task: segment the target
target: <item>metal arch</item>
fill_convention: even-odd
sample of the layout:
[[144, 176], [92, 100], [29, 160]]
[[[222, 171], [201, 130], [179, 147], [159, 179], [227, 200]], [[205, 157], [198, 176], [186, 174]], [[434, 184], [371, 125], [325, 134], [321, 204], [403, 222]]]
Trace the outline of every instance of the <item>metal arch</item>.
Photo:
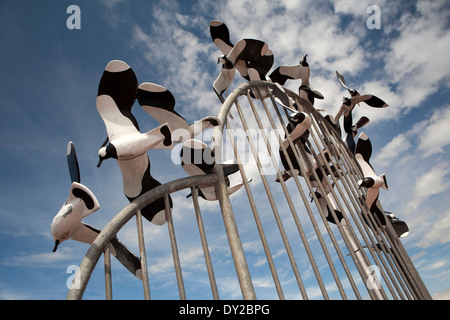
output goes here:
[[[388, 299], [389, 294], [395, 299], [432, 299], [391, 225], [388, 220], [385, 230], [379, 227], [380, 223], [371, 214], [364, 201], [365, 192], [357, 187], [357, 179], [362, 178], [362, 171], [354, 157], [343, 144], [341, 139], [331, 126], [311, 104], [293, 92], [285, 88], [287, 95], [294, 100], [301, 110], [307, 112], [313, 118], [312, 131], [306, 146], [312, 151], [315, 162], [325, 158], [325, 150], [331, 154], [331, 165], [341, 169], [336, 171], [337, 177], [330, 173], [331, 182], [327, 180], [328, 188], [332, 183], [337, 187], [331, 187], [331, 194], [341, 212], [347, 212], [342, 223], [337, 223], [336, 227], [363, 282], [372, 275], [367, 270], [371, 263], [377, 265], [386, 286], [366, 291], [372, 299]], [[240, 288], [244, 299], [256, 299], [255, 291], [236, 223], [230, 199], [227, 192], [222, 167], [222, 152], [223, 135], [230, 125], [228, 118], [231, 108], [235, 106], [242, 124], [246, 127], [238, 98], [247, 95], [248, 102], [260, 129], [259, 115], [250, 96], [250, 90], [258, 97], [263, 89], [270, 94], [265, 99], [257, 99], [263, 106], [262, 112], [272, 121], [265, 100], [271, 100], [291, 148], [295, 147], [286, 130], [282, 117], [270, 90], [274, 88], [275, 84], [267, 81], [251, 81], [241, 85], [230, 93], [223, 103], [218, 115], [220, 123], [214, 130], [212, 141], [216, 159], [215, 174], [189, 177], [166, 183], [146, 193], [121, 210], [105, 227], [89, 249], [79, 268], [80, 275], [79, 288], [73, 288], [68, 291], [67, 299], [81, 299], [93, 270], [107, 245], [123, 226], [135, 215], [139, 218], [140, 209], [160, 197], [164, 197], [167, 204], [167, 194], [190, 188], [193, 192], [195, 186], [214, 186], [216, 191]], [[319, 204], [315, 210], [320, 214], [314, 216], [304, 191], [309, 191], [312, 200], [318, 205], [318, 200], [310, 181], [306, 178], [301, 185], [298, 176], [293, 177], [306, 211], [305, 216], [313, 226], [329, 270], [343, 299], [347, 298], [340, 276], [345, 276], [357, 299], [363, 298], [341, 251], [337, 238], [325, 218], [327, 214]], [[324, 265], [317, 265], [315, 259], [316, 253], [311, 250], [297, 213], [298, 205], [293, 204], [290, 193], [283, 180], [280, 184], [300, 235], [303, 245], [324, 299], [329, 299], [327, 287], [321, 277], [321, 269]], [[258, 214], [243, 166], [239, 163], [237, 149], [233, 144], [233, 150], [240, 169], [243, 182], [277, 291], [280, 299], [285, 299]], [[267, 181], [261, 176], [279, 230], [303, 299], [308, 299], [308, 293], [305, 287], [288, 239], [287, 238]], [[180, 298], [185, 299], [181, 268], [176, 262], [178, 258], [175, 240], [172, 247], [180, 294]], [[321, 221], [331, 240], [328, 248], [323, 239], [316, 220]], [[300, 163], [300, 157], [306, 158], [304, 147], [299, 147], [295, 154], [296, 161]], [[145, 248], [140, 246], [143, 274], [145, 267]], [[334, 265], [340, 262], [345, 273], [340, 275]], [[209, 275], [214, 298], [218, 298], [217, 290]], [[144, 297], [150, 299], [150, 289], [146, 288], [144, 279]], [[199, 208], [197, 198], [193, 195], [194, 207], [197, 215]], [[373, 249], [379, 242], [387, 244], [378, 251]], [[333, 248], [337, 258], [333, 259], [329, 253]], [[326, 206], [331, 209], [330, 199], [326, 198]], [[246, 132], [248, 141], [253, 150], [251, 138]], [[319, 189], [324, 195], [324, 187], [319, 183]], [[320, 166], [321, 173], [326, 175], [325, 169]], [[313, 170], [314, 179], [318, 180], [317, 173]], [[287, 157], [286, 149], [283, 145], [282, 150]], [[335, 213], [331, 210], [333, 217], [337, 221]], [[201, 220], [198, 227], [203, 228]], [[106, 249], [105, 257], [110, 255]], [[208, 270], [213, 267], [207, 263]], [[281, 178], [279, 170], [276, 175]], [[293, 164], [288, 160], [291, 169]], [[299, 166], [312, 165], [308, 163]]]
[[159, 186], [145, 193], [133, 201], [119, 212], [102, 230], [88, 250], [80, 265], [78, 272], [80, 273], [78, 288], [71, 288], [68, 293], [66, 299], [71, 300], [80, 300], [83, 296], [91, 275], [96, 265], [106, 246], [126, 223], [141, 209], [150, 203], [165, 195], [194, 186], [211, 186], [216, 184], [218, 180], [218, 176], [214, 174], [202, 175], [188, 177], [173, 181]]

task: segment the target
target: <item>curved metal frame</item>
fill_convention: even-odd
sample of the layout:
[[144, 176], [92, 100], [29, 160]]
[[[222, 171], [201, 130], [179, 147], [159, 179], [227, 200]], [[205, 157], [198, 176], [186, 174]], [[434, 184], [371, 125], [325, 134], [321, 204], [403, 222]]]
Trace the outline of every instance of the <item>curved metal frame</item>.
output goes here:
[[[306, 146], [313, 151], [314, 160], [319, 163], [321, 159], [326, 159], [324, 152], [331, 154], [331, 165], [341, 169], [335, 173], [339, 176], [330, 175], [332, 182], [327, 180], [333, 198], [341, 200], [336, 202], [339, 210], [344, 213], [346, 208], [348, 213], [341, 222], [336, 224], [337, 228], [362, 279], [367, 279], [372, 276], [369, 266], [374, 262], [379, 268], [388, 290], [394, 299], [424, 299], [432, 299], [410, 259], [389, 222], [383, 231], [364, 202], [365, 193], [357, 188], [356, 177], [362, 178], [362, 172], [354, 156], [344, 147], [341, 139], [330, 125], [310, 103], [286, 88], [286, 93], [304, 111], [313, 117], [312, 132]], [[266, 81], [251, 81], [241, 85], [230, 93], [223, 103], [218, 115], [221, 122], [214, 130], [212, 141], [216, 159], [214, 174], [189, 177], [166, 183], [144, 194], [125, 207], [108, 223], [88, 250], [80, 265], [80, 288], [70, 288], [66, 299], [82, 299], [92, 272], [101, 255], [105, 252], [105, 270], [107, 282], [107, 299], [112, 297], [110, 282], [109, 251], [104, 251], [108, 244], [119, 231], [133, 216], [137, 216], [140, 250], [145, 298], [150, 300], [150, 294], [140, 215], [140, 209], [159, 198], [164, 197], [167, 206], [169, 194], [184, 189], [198, 187], [215, 186], [229, 244], [243, 298], [248, 299], [257, 299], [254, 288], [223, 175], [221, 154], [224, 131], [229, 128], [228, 118], [231, 108], [235, 106], [242, 124], [247, 131], [247, 125], [238, 101], [238, 97], [247, 95], [249, 104], [260, 129], [263, 129], [258, 113], [249, 92], [261, 98], [261, 89], [269, 93], [268, 97], [260, 100], [273, 128], [276, 128], [264, 99], [269, 98], [276, 107], [276, 102], [269, 89], [273, 89], [276, 84]], [[279, 298], [284, 300], [284, 295], [250, 188], [235, 145], [233, 144], [234, 153], [240, 168], [241, 175]], [[344, 289], [321, 233], [302, 186], [297, 176], [293, 175], [294, 180], [327, 262], [342, 298], [347, 299]], [[329, 298], [313, 253], [309, 245], [297, 212], [285, 183], [280, 181], [281, 186], [298, 230], [303, 245], [324, 299]], [[261, 178], [303, 298], [309, 299], [303, 283], [267, 180], [262, 174]], [[362, 298], [341, 251], [338, 242], [325, 217], [329, 214], [319, 204], [317, 207], [322, 221], [357, 299]], [[176, 244], [170, 213], [166, 210], [166, 215], [169, 225], [169, 232], [173, 233], [171, 243], [180, 294], [180, 298], [185, 299], [184, 289]], [[295, 147], [286, 129], [279, 110], [274, 107], [291, 148], [295, 149], [295, 157], [298, 164], [312, 166], [299, 158], [308, 159], [303, 147]], [[367, 292], [372, 299], [388, 299], [387, 293], [381, 287]], [[207, 266], [214, 298], [218, 300], [218, 295], [211, 264], [207, 257]], [[304, 179], [312, 201], [319, 203], [309, 179]], [[250, 136], [245, 133], [260, 171], [260, 164]], [[266, 136], [262, 135], [273, 162], [274, 160]], [[387, 244], [379, 251], [371, 249], [381, 242]], [[198, 211], [197, 196], [193, 196], [196, 215]], [[323, 175], [327, 176], [330, 168], [325, 169], [319, 166]], [[332, 208], [333, 204], [325, 196], [327, 208]], [[318, 189], [325, 195], [324, 187], [319, 183]], [[313, 169], [312, 177], [319, 182], [317, 174]], [[210, 254], [205, 251], [206, 244], [202, 242], [205, 256]], [[284, 145], [280, 150], [288, 157]], [[294, 170], [290, 159], [288, 159], [290, 170]], [[277, 134], [278, 141], [281, 145], [282, 138]], [[278, 179], [283, 180], [278, 169]], [[200, 234], [203, 226], [199, 220]], [[338, 220], [332, 209], [333, 219]], [[368, 248], [369, 255], [365, 253], [364, 247]]]
[[150, 203], [168, 194], [194, 186], [206, 187], [215, 185], [219, 179], [217, 175], [201, 175], [183, 178], [161, 185], [145, 193], [133, 201], [119, 212], [102, 230], [94, 242], [90, 247], [80, 265], [79, 270], [80, 275], [79, 279], [78, 288], [70, 288], [66, 299], [75, 300], [82, 299], [85, 290], [89, 281], [91, 275], [100, 257], [103, 253], [106, 246], [126, 223], [134, 216], [138, 213], [138, 211]]

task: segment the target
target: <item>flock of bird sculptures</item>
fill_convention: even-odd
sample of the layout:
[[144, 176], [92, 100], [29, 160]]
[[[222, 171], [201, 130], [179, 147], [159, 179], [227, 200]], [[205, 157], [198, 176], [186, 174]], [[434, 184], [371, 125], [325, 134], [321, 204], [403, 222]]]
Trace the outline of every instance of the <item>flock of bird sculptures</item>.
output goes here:
[[[220, 120], [212, 115], [189, 125], [184, 118], [175, 111], [175, 98], [169, 90], [157, 84], [146, 82], [139, 85], [134, 71], [124, 61], [114, 60], [108, 63], [100, 79], [96, 104], [107, 130], [107, 139], [98, 152], [99, 156], [98, 168], [105, 159], [115, 158], [122, 174], [124, 194], [130, 202], [161, 184], [150, 174], [150, 161], [146, 151], [153, 149], [172, 149], [176, 143], [182, 143], [181, 162], [183, 169], [190, 175], [212, 173], [215, 164], [213, 151], [203, 142], [193, 138], [205, 129], [220, 125]], [[306, 56], [302, 57], [298, 65], [277, 67], [270, 75], [266, 76], [274, 62], [273, 53], [265, 42], [253, 39], [241, 39], [234, 46], [230, 41], [229, 30], [223, 22], [215, 20], [210, 22], [210, 32], [212, 40], [222, 53], [218, 60], [222, 65], [221, 72], [212, 85], [220, 100], [224, 101], [223, 94], [227, 91], [234, 79], [236, 70], [247, 80], [267, 80], [277, 84], [273, 89], [276, 97], [288, 79], [300, 79], [299, 96], [313, 104], [315, 99], [324, 99], [323, 95], [312, 88], [309, 81], [310, 71]], [[374, 95], [362, 95], [347, 86], [343, 76], [336, 72], [339, 83], [350, 93], [351, 98], [344, 98], [341, 108], [334, 117], [329, 115], [325, 117], [341, 136], [339, 120], [343, 115], [346, 144], [362, 169], [364, 178], [358, 182], [359, 187], [367, 188], [366, 205], [384, 226], [388, 217], [398, 236], [403, 237], [409, 233], [407, 225], [390, 214], [384, 215], [378, 205], [379, 188], [388, 189], [385, 175], [377, 176], [369, 162], [372, 150], [371, 142], [365, 133], [360, 134], [355, 145], [354, 140], [359, 129], [370, 121], [364, 116], [354, 125], [352, 119], [352, 109], [359, 103], [363, 102], [372, 107], [379, 108], [387, 107], [386, 103]], [[69, 142], [67, 148], [67, 159], [72, 183], [68, 198], [52, 221], [51, 230], [55, 242], [54, 253], [61, 242], [70, 239], [92, 244], [101, 231], [81, 221], [86, 217], [100, 208], [99, 202], [91, 191], [80, 182], [80, 174], [74, 144]], [[293, 174], [310, 177], [314, 169], [320, 180], [324, 178], [313, 158], [300, 165], [294, 152], [286, 138], [280, 146], [280, 158], [285, 169], [281, 178], [286, 181]], [[305, 143], [311, 123], [310, 115], [296, 110], [290, 117], [286, 128], [293, 143], [302, 143], [308, 157], [308, 149]], [[111, 253], [131, 272], [141, 279], [140, 260], [123, 245], [118, 239], [114, 238], [110, 244]], [[163, 225], [166, 221], [164, 198], [160, 198], [141, 209], [142, 216], [156, 225]], [[142, 134], [137, 121], [131, 111], [136, 99], [144, 110], [161, 125]], [[228, 193], [232, 194], [241, 188], [242, 183], [230, 185], [228, 176], [239, 171], [237, 163], [223, 166]], [[324, 196], [316, 187], [316, 195], [320, 206], [328, 213], [327, 220], [332, 223], [336, 222], [325, 200], [329, 195], [329, 189]], [[196, 188], [198, 195], [209, 201], [217, 200], [214, 187]], [[261, 90], [249, 93], [254, 97], [268, 94]], [[339, 221], [345, 216], [334, 207], [335, 215]], [[285, 105], [287, 94], [277, 102]], [[169, 195], [170, 211], [174, 205]], [[205, 161], [205, 155], [211, 155], [210, 161]], [[286, 152], [290, 161], [284, 156], [283, 148]], [[302, 172], [301, 167], [306, 168], [307, 172]], [[313, 168], [307, 166], [313, 162]]]

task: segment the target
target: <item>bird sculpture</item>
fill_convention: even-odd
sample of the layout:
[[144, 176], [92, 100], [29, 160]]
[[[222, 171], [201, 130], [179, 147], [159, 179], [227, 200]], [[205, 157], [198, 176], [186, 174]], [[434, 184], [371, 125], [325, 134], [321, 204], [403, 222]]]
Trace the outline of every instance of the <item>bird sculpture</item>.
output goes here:
[[351, 98], [345, 97], [341, 106], [338, 112], [335, 117], [336, 121], [338, 121], [342, 115], [347, 116], [353, 109], [359, 103], [363, 102], [372, 107], [377, 108], [385, 108], [389, 105], [376, 96], [371, 94], [362, 95], [356, 90], [351, 88], [346, 85], [344, 77], [336, 70], [336, 74], [339, 82], [345, 89], [347, 89], [351, 96]]
[[[91, 244], [93, 243], [101, 231], [81, 221], [86, 217], [100, 209], [99, 202], [91, 190], [80, 183], [80, 174], [75, 149], [73, 142], [69, 142], [67, 148], [67, 157], [70, 175], [72, 180], [69, 196], [51, 223], [51, 231], [55, 244], [53, 252], [56, 252], [59, 245], [64, 241], [70, 239], [84, 243]], [[140, 261], [124, 244], [114, 237], [111, 241], [109, 246], [112, 254], [131, 272], [140, 279], [142, 279]]]
[[[190, 139], [185, 142], [180, 153], [181, 163], [184, 170], [191, 176], [206, 174], [212, 174], [214, 173], [213, 169], [215, 165], [215, 159], [213, 150], [210, 148], [202, 141], [194, 139]], [[226, 183], [228, 195], [231, 195], [239, 190], [245, 183], [242, 182], [230, 186], [229, 176], [239, 171], [239, 167], [238, 164], [223, 164], [223, 171]], [[208, 187], [196, 188], [198, 195], [209, 201], [219, 200], [214, 186]], [[251, 182], [252, 179], [248, 179], [247, 182]]]
[[[235, 73], [234, 69], [238, 70], [242, 77], [249, 81], [258, 80], [266, 80], [266, 75], [272, 67], [274, 60], [273, 53], [269, 48], [268, 44], [262, 41], [253, 39], [241, 39], [234, 45], [230, 40], [230, 34], [227, 26], [223, 22], [216, 20], [210, 21], [210, 32], [213, 43], [218, 47], [222, 54], [218, 59], [218, 63], [222, 63], [222, 69], [218, 77], [213, 84], [214, 90], [221, 101], [224, 101], [223, 94], [230, 86], [234, 79]], [[264, 98], [267, 94], [264, 90], [259, 91]], [[259, 93], [253, 93], [254, 96], [259, 97]]]
[[[129, 65], [119, 60], [114, 60], [108, 63], [100, 80], [97, 99], [97, 109], [104, 122], [108, 134], [109, 144], [99, 149], [100, 161], [98, 167], [104, 159], [115, 158], [122, 173], [124, 193], [130, 202], [146, 192], [162, 184], [151, 176], [150, 169], [150, 162], [147, 151], [154, 148], [165, 149], [172, 149], [173, 145], [170, 126], [166, 123], [145, 133], [140, 133], [137, 121], [130, 111], [135, 101], [138, 87], [136, 75]], [[140, 210], [142, 215], [151, 222], [157, 225], [163, 225], [166, 221], [164, 198], [161, 197]], [[171, 209], [173, 204], [169, 195], [169, 203]]]

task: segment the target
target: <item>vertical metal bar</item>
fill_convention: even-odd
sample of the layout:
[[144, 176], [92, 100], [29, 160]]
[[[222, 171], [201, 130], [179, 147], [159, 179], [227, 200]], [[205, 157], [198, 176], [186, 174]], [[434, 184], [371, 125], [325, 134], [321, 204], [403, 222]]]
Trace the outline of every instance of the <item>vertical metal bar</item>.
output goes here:
[[212, 293], [215, 300], [219, 300], [219, 296], [216, 282], [212, 264], [205, 231], [198, 201], [198, 197], [195, 188], [191, 186], [191, 192], [193, 200], [194, 208], [197, 220], [200, 236], [201, 241], [205, 259], [205, 261], [209, 277]]
[[255, 300], [256, 296], [248, 267], [242, 245], [231, 205], [226, 187], [222, 164], [215, 162], [214, 171], [218, 176], [218, 181], [215, 188], [216, 194], [217, 194], [222, 214], [226, 232], [238, 279], [243, 297], [246, 300]]
[[[336, 283], [338, 289], [343, 299], [347, 299], [346, 294], [333, 263], [315, 219], [309, 206], [305, 195], [296, 175], [294, 175], [294, 179], [303, 201], [312, 225], [324, 253], [329, 266]], [[264, 100], [262, 100], [263, 107], [274, 131], [291, 170], [293, 170], [292, 163], [287, 154], [285, 148], [282, 143], [282, 140], [276, 129], [276, 126]], [[291, 148], [295, 148], [292, 141], [277, 107], [272, 95], [269, 96], [272, 100], [273, 106], [276, 111], [277, 115]], [[329, 234], [335, 248], [339, 249], [337, 244], [323, 215], [320, 215]], [[347, 271], [347, 269], [342, 255], [339, 250], [338, 254], [345, 270]], [[279, 181], [284, 187], [284, 181]], [[311, 195], [315, 190], [310, 189]], [[349, 278], [350, 282], [353, 282], [350, 276]], [[347, 275], [350, 275], [349, 270]]]
[[104, 253], [104, 258], [105, 278], [105, 296], [106, 300], [112, 300], [112, 289], [111, 268], [111, 263], [110, 248], [110, 244], [108, 243], [105, 248]]
[[168, 225], [169, 234], [172, 251], [177, 281], [180, 298], [182, 300], [186, 300], [186, 296], [185, 291], [182, 274], [181, 266], [179, 256], [176, 239], [174, 228], [172, 216], [170, 210], [169, 200], [168, 193], [164, 195], [165, 210], [166, 218]]
[[281, 236], [296, 279], [298, 285], [303, 298], [304, 299], [309, 299], [305, 288], [299, 271], [291, 248], [285, 231], [277, 208], [272, 194], [270, 190], [269, 185], [263, 171], [261, 163], [257, 152], [254, 145], [251, 137], [249, 131], [247, 124], [238, 101], [237, 100], [235, 104], [248, 141], [251, 149], [259, 171], [260, 175], [262, 181], [270, 204]]
[[[317, 281], [320, 288], [323, 296], [325, 299], [329, 299], [329, 297], [321, 275], [313, 254], [308, 242], [307, 238], [305, 234], [294, 205], [293, 206], [292, 200], [280, 173], [277, 162], [274, 157], [270, 144], [264, 132], [264, 127], [263, 127], [251, 97], [248, 92], [247, 94], [248, 100], [251, 107], [259, 128], [276, 171], [279, 179], [290, 210], [303, 244], [313, 270]], [[260, 93], [258, 88], [258, 93]]]
[[248, 183], [246, 174], [241, 161], [237, 148], [236, 144], [234, 142], [234, 138], [231, 132], [228, 121], [227, 124], [226, 122], [229, 138], [232, 145], [237, 164], [238, 164], [241, 175], [247, 195], [252, 211], [255, 221], [265, 253], [274, 282], [277, 292], [279, 299], [284, 300], [285, 298], [282, 289], [272, 257], [259, 216], [253, 196]]
[[145, 245], [144, 237], [144, 233], [142, 221], [142, 216], [140, 210], [137, 210], [136, 215], [136, 221], [137, 227], [138, 239], [140, 254], [142, 277], [144, 293], [144, 300], [151, 300], [148, 272]]

